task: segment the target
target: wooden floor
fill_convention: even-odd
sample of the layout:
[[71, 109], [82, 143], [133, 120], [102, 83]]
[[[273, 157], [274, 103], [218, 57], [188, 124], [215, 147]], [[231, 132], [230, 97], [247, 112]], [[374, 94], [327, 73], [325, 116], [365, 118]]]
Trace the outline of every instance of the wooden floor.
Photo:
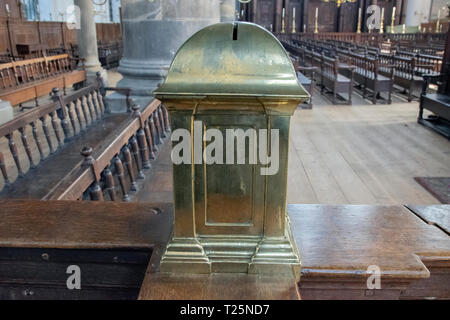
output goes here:
[[[288, 203], [293, 204], [436, 204], [440, 203], [413, 179], [416, 177], [450, 177], [450, 142], [431, 130], [417, 124], [418, 102], [408, 103], [398, 96], [394, 96], [392, 105], [374, 105], [355, 94], [353, 98], [353, 106], [334, 106], [317, 92], [314, 96], [314, 108], [310, 110], [297, 110], [291, 122], [291, 142], [288, 187]], [[141, 191], [134, 195], [134, 201], [170, 202], [172, 198], [171, 192], [172, 186], [170, 159], [170, 147], [166, 140], [158, 155], [158, 159], [152, 163], [154, 169], [146, 171], [147, 178], [143, 183]], [[120, 78], [116, 71], [109, 70], [109, 84], [113, 87]], [[0, 141], [0, 147], [7, 153], [8, 147], [6, 141]], [[7, 159], [8, 165], [12, 165], [12, 159]], [[25, 156], [23, 150], [19, 148], [20, 153]]]
[[352, 106], [334, 106], [317, 93], [314, 98], [314, 108], [310, 110], [297, 110], [291, 123], [291, 140], [288, 191], [288, 203], [354, 204], [431, 204], [440, 203], [416, 182], [413, 177], [450, 177], [450, 142], [444, 138], [417, 123], [418, 102], [408, 103], [396, 96], [392, 105], [373, 105], [354, 94]]

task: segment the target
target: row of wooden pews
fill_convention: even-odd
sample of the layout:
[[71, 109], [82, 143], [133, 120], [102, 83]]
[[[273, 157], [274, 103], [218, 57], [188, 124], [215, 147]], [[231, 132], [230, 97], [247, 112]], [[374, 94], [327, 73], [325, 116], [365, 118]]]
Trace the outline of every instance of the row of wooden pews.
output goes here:
[[[322, 68], [322, 72], [327, 76], [330, 72], [326, 69], [333, 59], [338, 67], [337, 74], [346, 77], [340, 79], [337, 75], [331, 79], [331, 83], [320, 83], [321, 87], [325, 87], [334, 92], [336, 86], [341, 86], [344, 81], [348, 83], [353, 79], [356, 86], [363, 91], [363, 97], [367, 97], [367, 89], [372, 93], [372, 103], [376, 103], [383, 91], [387, 95], [382, 99], [391, 104], [391, 97], [394, 85], [402, 89], [409, 101], [420, 96], [424, 75], [438, 75], [442, 67], [442, 57], [409, 51], [395, 50], [384, 50], [379, 48], [344, 42], [332, 41], [298, 41], [284, 41], [283, 43], [288, 51], [306, 65], [314, 65], [310, 58], [314, 56], [323, 56], [322, 60], [327, 60], [327, 65], [321, 64], [316, 57], [318, 67]], [[349, 67], [353, 67], [354, 75], [351, 74]], [[350, 90], [345, 93], [350, 94]]]
[[51, 93], [53, 88], [61, 88], [66, 94], [66, 89], [74, 85], [83, 85], [86, 80], [86, 73], [83, 66], [80, 70], [77, 65], [77, 60], [72, 58], [67, 54], [53, 56], [12, 62], [0, 64], [0, 99], [10, 102], [14, 106], [34, 99], [37, 107], [39, 105], [38, 98]]

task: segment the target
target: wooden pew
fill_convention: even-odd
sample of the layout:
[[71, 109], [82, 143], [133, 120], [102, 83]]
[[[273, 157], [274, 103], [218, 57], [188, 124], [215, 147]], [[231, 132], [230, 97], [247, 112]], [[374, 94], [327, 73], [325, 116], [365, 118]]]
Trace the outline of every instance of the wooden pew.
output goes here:
[[[0, 201], [0, 288], [0, 300], [7, 300], [81, 300], [90, 299], [113, 300], [136, 300], [149, 264], [160, 259], [161, 249], [167, 242], [171, 233], [173, 209], [169, 204], [115, 203], [106, 203], [71, 201]], [[69, 290], [66, 283], [74, 271], [67, 273], [68, 266], [79, 266], [81, 273], [81, 290]]]
[[[386, 92], [388, 96], [386, 100], [388, 104], [391, 104], [392, 100], [391, 98], [392, 94], [394, 66], [383, 63], [375, 57], [372, 57], [366, 54], [358, 54], [345, 50], [340, 50], [338, 54], [340, 59], [350, 65], [355, 66], [354, 75], [354, 81], [362, 87], [363, 93], [363, 98], [365, 99], [367, 95], [367, 89], [371, 90], [372, 94], [372, 103], [377, 104], [377, 99], [380, 93]], [[380, 71], [381, 67], [386, 71], [391, 69], [389, 77], [382, 75]], [[341, 73], [350, 78], [350, 70], [342, 70]]]
[[66, 94], [66, 89], [74, 85], [86, 82], [86, 73], [84, 69], [78, 70], [74, 59], [70, 58], [67, 54], [53, 56], [26, 60], [0, 64], [0, 99], [8, 101], [14, 106], [34, 99], [38, 107], [38, 98], [42, 96], [47, 95], [56, 87], [62, 89]]
[[[422, 92], [420, 100], [418, 123], [419, 123], [432, 129], [450, 139], [450, 95], [448, 91], [449, 76], [444, 74], [438, 75], [428, 75], [424, 77]], [[433, 83], [439, 85], [439, 89], [438, 93], [432, 93], [428, 91], [430, 83]], [[425, 109], [430, 111], [435, 115], [424, 119], [423, 114]]]
[[[315, 66], [320, 65], [320, 80], [321, 92], [323, 95], [325, 88], [329, 89], [332, 93], [332, 104], [338, 104], [337, 97], [338, 94], [345, 94], [348, 96], [346, 104], [351, 105], [352, 103], [353, 79], [355, 66], [346, 65], [341, 63], [338, 58], [334, 58], [327, 57], [322, 54], [320, 59], [320, 61], [316, 55], [315, 62], [316, 60]], [[350, 77], [346, 77], [339, 72], [344, 70], [350, 72]]]
[[300, 66], [300, 64], [304, 58], [304, 50], [297, 51], [302, 53], [303, 59], [296, 56], [290, 55], [293, 62], [294, 68], [297, 73], [297, 77], [299, 81], [304, 88], [310, 95], [310, 99], [303, 104], [305, 109], [312, 109], [313, 103], [314, 83], [315, 73], [318, 69], [315, 67]]
[[[301, 297], [306, 300], [327, 299], [369, 299], [450, 299], [450, 236], [440, 229], [421, 220], [405, 207], [399, 206], [345, 206], [323, 205], [289, 205], [288, 210], [293, 236], [300, 252], [302, 263], [302, 273], [299, 285]], [[368, 288], [367, 283], [371, 274], [368, 270], [375, 272], [377, 267], [380, 272], [380, 289]], [[441, 206], [443, 214], [450, 215], [450, 206]]]
[[[107, 115], [103, 99], [102, 80], [99, 75], [97, 82], [66, 97], [61, 97], [55, 87], [53, 94], [53, 102], [22, 114], [10, 121], [0, 126], [0, 137], [5, 137], [8, 143], [9, 151], [0, 149], [0, 167], [4, 182], [4, 188], [0, 194], [0, 198], [24, 198], [39, 199], [46, 195], [53, 185], [57, 183], [80, 162], [79, 153], [85, 143], [102, 145], [104, 136], [116, 130], [119, 125], [129, 117], [129, 115]], [[21, 148], [25, 154], [19, 153], [19, 143]], [[6, 163], [7, 158], [11, 160], [8, 167]], [[13, 181], [13, 176], [17, 176], [17, 179]]]

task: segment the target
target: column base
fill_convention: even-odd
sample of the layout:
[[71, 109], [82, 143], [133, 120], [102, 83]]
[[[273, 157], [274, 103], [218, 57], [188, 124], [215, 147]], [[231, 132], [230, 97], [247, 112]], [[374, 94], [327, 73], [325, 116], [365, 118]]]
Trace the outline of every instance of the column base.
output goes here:
[[6, 101], [0, 100], [0, 125], [1, 125], [13, 119], [14, 118], [14, 114], [13, 109], [9, 101]]

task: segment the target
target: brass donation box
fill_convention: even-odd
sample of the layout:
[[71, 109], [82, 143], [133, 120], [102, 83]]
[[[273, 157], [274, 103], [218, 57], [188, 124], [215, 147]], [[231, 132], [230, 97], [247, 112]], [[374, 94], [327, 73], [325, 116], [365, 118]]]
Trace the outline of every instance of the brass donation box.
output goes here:
[[173, 61], [164, 84], [153, 94], [165, 104], [169, 112], [171, 121], [175, 219], [172, 237], [161, 260], [161, 272], [188, 273], [292, 273], [299, 275], [300, 259], [291, 235], [286, 208], [290, 119], [298, 105], [310, 97], [298, 82], [292, 63], [283, 47], [271, 33], [259, 26], [249, 23], [219, 23], [205, 28], [194, 35], [180, 48]]

